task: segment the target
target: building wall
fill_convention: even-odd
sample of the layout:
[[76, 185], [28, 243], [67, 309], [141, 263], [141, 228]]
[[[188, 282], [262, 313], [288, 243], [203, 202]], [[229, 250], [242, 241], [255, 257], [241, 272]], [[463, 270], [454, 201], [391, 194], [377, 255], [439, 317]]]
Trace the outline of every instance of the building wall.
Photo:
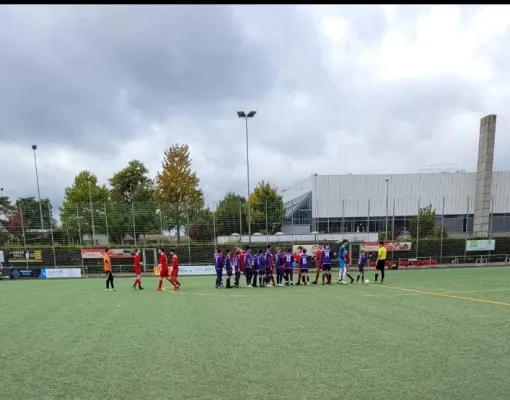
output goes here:
[[[394, 215], [403, 216], [413, 216], [417, 214], [419, 208], [431, 204], [436, 210], [437, 214], [442, 214], [444, 197], [444, 215], [462, 215], [474, 213], [474, 200], [476, 184], [476, 173], [424, 173], [422, 174], [363, 175], [324, 175], [312, 176], [283, 192], [284, 201], [288, 202], [302, 194], [311, 191], [312, 195], [312, 217], [317, 218], [347, 218], [386, 215], [386, 184], [385, 179], [389, 177], [388, 188], [388, 214], [393, 215], [393, 207], [395, 207]], [[505, 214], [510, 213], [510, 172], [494, 172], [492, 184], [492, 214]]]

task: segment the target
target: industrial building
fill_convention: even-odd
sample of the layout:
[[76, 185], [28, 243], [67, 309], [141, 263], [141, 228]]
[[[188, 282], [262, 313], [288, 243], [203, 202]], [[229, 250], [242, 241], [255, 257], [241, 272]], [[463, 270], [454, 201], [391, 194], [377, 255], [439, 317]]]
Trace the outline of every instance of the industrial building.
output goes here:
[[450, 235], [462, 234], [478, 237], [486, 237], [510, 232], [510, 172], [493, 172], [496, 125], [496, 115], [489, 115], [481, 118], [480, 125], [477, 172], [466, 172], [462, 170], [437, 168], [413, 174], [367, 175], [319, 175], [315, 174], [282, 192], [286, 211], [286, 220], [282, 230], [286, 233], [303, 234], [312, 232], [329, 233], [358, 232], [380, 232], [390, 224], [399, 232], [408, 231], [412, 220], [416, 217], [421, 208], [431, 205], [436, 213], [436, 224], [444, 226]]
[[[284, 233], [302, 234], [317, 231], [322, 233], [357, 232], [378, 232], [384, 229], [387, 214], [391, 225], [393, 220], [399, 231], [409, 229], [409, 221], [417, 215], [419, 209], [431, 204], [436, 212], [437, 225], [443, 223], [449, 234], [473, 233], [474, 217], [476, 200], [475, 195], [477, 180], [477, 172], [426, 172], [427, 173], [379, 175], [313, 175], [283, 192], [286, 214], [286, 221], [283, 229]], [[510, 172], [493, 172], [490, 199], [490, 220], [489, 232], [495, 234], [510, 231]]]

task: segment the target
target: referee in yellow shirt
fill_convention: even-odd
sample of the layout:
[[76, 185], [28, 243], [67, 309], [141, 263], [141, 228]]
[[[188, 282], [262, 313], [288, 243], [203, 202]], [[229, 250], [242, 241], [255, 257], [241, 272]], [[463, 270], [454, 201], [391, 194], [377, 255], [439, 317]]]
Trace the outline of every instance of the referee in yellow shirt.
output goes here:
[[380, 241], [379, 244], [378, 254], [376, 264], [375, 278], [375, 282], [379, 281], [378, 280], [379, 270], [381, 274], [381, 281], [379, 282], [383, 283], [385, 275], [385, 264], [387, 255], [387, 251], [384, 245], [384, 241]]

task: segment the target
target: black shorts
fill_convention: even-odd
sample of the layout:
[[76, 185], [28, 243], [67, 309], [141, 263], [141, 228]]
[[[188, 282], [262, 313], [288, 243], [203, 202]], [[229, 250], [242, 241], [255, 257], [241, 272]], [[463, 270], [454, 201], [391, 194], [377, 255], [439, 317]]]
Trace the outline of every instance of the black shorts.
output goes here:
[[261, 276], [265, 275], [266, 271], [264, 270], [258, 270], [258, 275]]
[[364, 265], [358, 265], [358, 271], [361, 273], [365, 272], [364, 271]]
[[233, 271], [231, 270], [227, 270], [226, 273], [227, 277], [231, 277], [233, 275]]
[[380, 270], [381, 271], [385, 269], [385, 260], [378, 260], [376, 266], [376, 270]]
[[332, 264], [323, 264], [322, 266], [322, 270], [325, 271], [331, 271], [332, 266], [330, 265]]

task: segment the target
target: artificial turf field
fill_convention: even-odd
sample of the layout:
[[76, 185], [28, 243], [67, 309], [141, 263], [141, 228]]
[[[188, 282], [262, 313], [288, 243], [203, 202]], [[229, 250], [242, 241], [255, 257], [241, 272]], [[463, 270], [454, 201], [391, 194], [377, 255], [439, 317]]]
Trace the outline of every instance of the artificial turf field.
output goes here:
[[103, 279], [24, 281], [0, 282], [0, 399], [162, 399], [225, 400], [245, 398], [256, 399], [368, 399], [373, 400], [424, 399], [506, 399], [510, 399], [510, 267], [469, 269], [389, 271], [383, 285], [347, 285], [271, 288], [213, 289], [214, 277], [183, 277], [180, 293], [154, 292], [155, 278], [144, 278], [145, 291], [132, 291], [130, 278], [116, 279], [117, 292], [105, 292]]

